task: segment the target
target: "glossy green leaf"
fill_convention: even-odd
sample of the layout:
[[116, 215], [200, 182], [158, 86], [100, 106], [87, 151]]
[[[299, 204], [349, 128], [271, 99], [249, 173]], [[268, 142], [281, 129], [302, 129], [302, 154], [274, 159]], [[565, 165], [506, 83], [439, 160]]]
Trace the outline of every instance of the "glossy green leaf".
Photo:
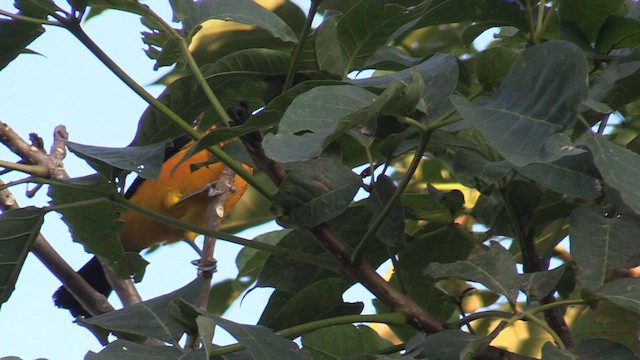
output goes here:
[[[49, 195], [52, 199], [52, 205], [60, 207], [57, 211], [62, 214], [62, 219], [68, 226], [74, 241], [81, 243], [87, 252], [93, 253], [109, 261], [110, 265], [117, 275], [123, 278], [129, 278], [132, 273], [138, 281], [142, 278], [147, 262], [136, 253], [125, 253], [117, 233], [123, 224], [119, 218], [122, 209], [101, 196], [118, 196], [112, 185], [99, 175], [93, 175], [85, 177], [67, 180], [64, 184], [54, 184], [50, 186]], [[73, 204], [80, 204], [78, 207]]]
[[604, 284], [607, 270], [612, 268], [617, 269], [626, 269], [639, 265], [640, 251], [636, 251], [635, 237], [640, 231], [640, 222], [634, 216], [627, 214], [608, 214], [609, 216], [594, 210], [583, 208], [576, 208], [571, 215], [571, 227], [570, 231], [571, 245], [571, 253], [579, 268], [578, 278], [584, 287], [595, 289]]
[[453, 99], [454, 104], [465, 120], [481, 132], [488, 142], [508, 161], [517, 166], [523, 166], [533, 163], [554, 161], [564, 156], [576, 154], [581, 152], [573, 147], [567, 135], [562, 133], [575, 123], [578, 106], [586, 97], [587, 93], [586, 81], [587, 73], [586, 61], [580, 49], [574, 45], [563, 41], [551, 41], [529, 48], [517, 59], [507, 77], [491, 100], [484, 107], [457, 97]]
[[640, 42], [640, 21], [631, 18], [616, 16], [610, 16], [604, 23], [597, 37], [595, 44], [595, 50], [602, 54], [608, 54], [612, 49], [629, 48], [636, 47]]
[[41, 209], [33, 207], [10, 209], [0, 215], [0, 305], [7, 301], [14, 289], [19, 274], [32, 245], [38, 235], [44, 219], [45, 212]]
[[339, 359], [376, 354], [379, 350], [391, 347], [392, 343], [378, 335], [375, 330], [365, 325], [354, 325], [348, 324], [346, 325], [333, 326], [325, 328], [303, 335], [301, 341], [304, 349], [308, 350], [315, 359], [327, 360], [332, 359]]
[[[398, 246], [404, 243], [405, 239], [404, 231], [405, 225], [404, 220], [404, 211], [402, 203], [402, 198], [398, 197], [396, 201], [391, 205], [391, 209], [384, 218], [384, 221], [376, 233], [377, 238], [389, 246]], [[378, 176], [366, 204], [367, 208], [373, 213], [375, 218], [381, 213], [397, 189], [393, 181], [387, 176], [383, 174]]]
[[204, 282], [203, 278], [199, 277], [192, 282], [177, 290], [165, 295], [139, 303], [133, 304], [122, 309], [80, 321], [85, 326], [90, 326], [105, 329], [112, 332], [132, 334], [159, 339], [168, 342], [177, 342], [188, 329], [184, 325], [177, 322], [171, 317], [168, 311], [171, 301], [178, 298], [183, 299], [190, 303], [196, 303]]
[[428, 266], [425, 273], [436, 278], [449, 277], [456, 277], [472, 281], [478, 282], [495, 292], [506, 296], [510, 302], [515, 303], [519, 290], [520, 284], [515, 262], [509, 252], [495, 242], [486, 252], [471, 257], [467, 260], [447, 264], [433, 263]]
[[590, 42], [594, 41], [602, 25], [609, 16], [617, 13], [625, 0], [590, 0], [586, 1], [580, 0], [563, 0], [560, 5], [559, 12], [562, 21], [573, 21], [585, 34]]
[[347, 167], [337, 161], [326, 158], [322, 158], [302, 163], [291, 170], [279, 188], [273, 200], [273, 205], [274, 212], [283, 214], [277, 219], [282, 222], [296, 225], [305, 228], [310, 228], [333, 218], [346, 210], [361, 185], [361, 179]]
[[164, 142], [137, 147], [113, 148], [87, 145], [71, 142], [67, 142], [67, 147], [77, 156], [87, 161], [91, 166], [108, 179], [112, 179], [117, 173], [121, 169], [134, 172], [139, 176], [146, 179], [154, 179], [159, 177], [164, 157], [166, 143]]
[[623, 201], [633, 209], [636, 213], [640, 213], [640, 189], [637, 185], [637, 181], [640, 177], [640, 156], [605, 139], [604, 137], [596, 135], [588, 140], [586, 143], [593, 156], [594, 162], [596, 166], [602, 175], [606, 184], [616, 189], [620, 194]]

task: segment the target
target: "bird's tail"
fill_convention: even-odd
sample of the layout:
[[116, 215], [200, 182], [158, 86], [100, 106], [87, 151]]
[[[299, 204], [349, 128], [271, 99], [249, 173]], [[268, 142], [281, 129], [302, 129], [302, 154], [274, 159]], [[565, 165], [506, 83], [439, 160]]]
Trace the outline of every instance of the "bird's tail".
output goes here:
[[[90, 261], [83, 266], [78, 272], [95, 290], [107, 297], [108, 297], [112, 290], [111, 286], [107, 280], [100, 262], [97, 257], [93, 257]], [[54, 293], [53, 297], [55, 305], [61, 308], [68, 309], [74, 317], [80, 316], [91, 317], [91, 315], [73, 296], [63, 285]]]

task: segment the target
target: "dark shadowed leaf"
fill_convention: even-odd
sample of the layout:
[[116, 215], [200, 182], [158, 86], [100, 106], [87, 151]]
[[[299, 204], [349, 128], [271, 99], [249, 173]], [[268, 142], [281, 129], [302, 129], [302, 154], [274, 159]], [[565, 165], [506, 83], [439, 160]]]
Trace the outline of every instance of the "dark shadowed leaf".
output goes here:
[[38, 235], [44, 219], [45, 212], [41, 209], [33, 207], [16, 209], [9, 209], [0, 216], [0, 306], [9, 299], [30, 248]]
[[454, 221], [448, 208], [441, 204], [435, 196], [427, 193], [404, 193], [402, 196], [402, 202], [405, 208], [406, 216], [409, 219], [413, 219], [426, 220], [432, 222], [449, 223]]
[[458, 65], [455, 57], [449, 54], [437, 53], [422, 63], [395, 73], [386, 75], [347, 81], [359, 86], [381, 88], [386, 88], [395, 80], [399, 80], [403, 82], [407, 82], [411, 81], [412, 72], [416, 71], [424, 79], [424, 87], [422, 91], [422, 102], [418, 104], [418, 109], [428, 114], [435, 114], [446, 104], [449, 97], [453, 92], [458, 82]]
[[460, 182], [468, 186], [475, 187], [479, 185], [487, 186], [495, 183], [500, 180], [510, 172], [512, 167], [507, 161], [501, 161], [491, 162], [477, 152], [461, 149], [454, 154], [453, 161], [453, 168]]
[[597, 294], [620, 306], [640, 314], [640, 279], [630, 278], [623, 278], [607, 283], [596, 291]]
[[169, 346], [147, 345], [141, 344], [126, 340], [119, 339], [107, 345], [101, 352], [97, 353], [91, 351], [86, 355], [85, 359], [90, 360], [117, 360], [115, 359], [130, 360], [151, 359], [158, 360], [206, 360], [206, 353], [202, 350], [196, 351], [188, 355], [176, 348]]
[[272, 159], [281, 162], [288, 162], [308, 160], [317, 156], [322, 149], [325, 141], [336, 129], [340, 119], [361, 109], [373, 103], [377, 97], [372, 93], [355, 86], [326, 86], [314, 88], [295, 98], [284, 114], [278, 128], [277, 134], [266, 134], [264, 141], [264, 145], [267, 156]]
[[636, 237], [640, 232], [640, 223], [634, 216], [627, 214], [622, 215], [616, 214], [610, 214], [607, 218], [604, 213], [584, 208], [576, 208], [571, 215], [571, 227], [570, 231], [571, 245], [571, 253], [580, 269], [578, 277], [583, 286], [593, 289], [599, 288], [604, 283], [607, 269], [628, 269], [640, 264], [640, 251], [636, 245]]
[[597, 360], [601, 359], [614, 360], [638, 360], [640, 357], [634, 353], [632, 349], [620, 343], [604, 339], [588, 339], [579, 343], [572, 351], [579, 360]]
[[536, 163], [528, 165], [524, 167], [517, 168], [518, 172], [528, 178], [561, 194], [565, 194], [572, 197], [584, 199], [594, 199], [600, 196], [601, 194], [598, 188], [599, 180], [595, 171], [591, 157], [588, 153], [584, 153], [573, 156], [567, 156], [550, 163]]
[[[606, 102], [615, 107], [618, 104], [623, 104], [637, 96], [638, 90], [636, 84], [638, 83], [632, 78], [629, 84], [621, 83], [617, 83], [620, 81], [635, 74], [640, 68], [640, 48], [636, 48], [627, 54], [616, 58], [604, 69], [601, 75], [592, 82], [589, 93], [589, 97], [602, 102], [606, 97]], [[609, 96], [610, 92], [614, 92]]]
[[632, 48], [640, 44], [640, 21], [628, 17], [610, 16], [603, 25], [598, 35], [595, 45], [595, 49], [602, 54], [608, 54], [612, 49], [627, 48]]
[[[640, 316], [637, 312], [628, 310], [605, 300], [597, 301], [597, 307], [594, 309], [588, 308], [583, 311], [572, 326], [572, 334], [576, 342], [579, 343], [592, 339], [606, 339], [624, 344], [637, 350], [638, 344], [637, 334], [640, 330]], [[602, 357], [599, 359], [609, 359], [609, 357]]]
[[203, 277], [199, 277], [185, 286], [168, 294], [146, 301], [128, 306], [122, 309], [80, 321], [85, 326], [102, 328], [117, 333], [125, 333], [132, 334], [159, 339], [168, 342], [177, 342], [188, 329], [182, 324], [175, 321], [170, 315], [168, 311], [169, 305], [172, 300], [179, 298], [194, 304], [197, 300], [204, 282]]
[[411, 346], [407, 346], [407, 352], [421, 351], [421, 355], [425, 356], [429, 359], [448, 360], [454, 360], [472, 358], [467, 352], [471, 350], [478, 342], [483, 340], [483, 337], [463, 332], [459, 330], [445, 330], [421, 339], [415, 338], [410, 342]]
[[245, 325], [233, 322], [212, 314], [201, 311], [183, 300], [175, 300], [173, 310], [174, 316], [178, 317], [192, 328], [196, 326], [201, 334], [206, 334], [215, 326], [219, 326], [230, 334], [241, 344], [246, 347], [251, 356], [250, 359], [260, 359], [264, 360], [275, 359], [291, 360], [308, 359], [306, 351], [301, 351], [295, 343], [283, 337], [274, 334], [271, 329], [261, 326], [257, 326]]
[[640, 187], [638, 187], [638, 179], [640, 179], [640, 155], [634, 153], [626, 149], [612, 143], [601, 136], [596, 135], [586, 142], [592, 154], [596, 166], [604, 178], [604, 182], [617, 190], [620, 194], [623, 201], [633, 209], [636, 213], [640, 213]]
[[304, 349], [308, 350], [315, 359], [329, 360], [330, 359], [341, 359], [351, 357], [358, 357], [370, 354], [375, 354], [380, 350], [392, 346], [392, 343], [378, 335], [375, 330], [365, 325], [354, 325], [348, 324], [343, 325], [328, 327], [303, 335], [301, 340]]
[[318, 320], [339, 316], [360, 314], [364, 306], [362, 302], [349, 303], [342, 300], [342, 295], [351, 284], [344, 278], [326, 278], [313, 283], [295, 294], [280, 294], [278, 301], [279, 305], [279, 310], [276, 314], [266, 317], [260, 319], [259, 324], [278, 330]]
[[527, 29], [527, 24], [525, 12], [521, 4], [515, 1], [504, 2], [503, 0], [490, 0], [474, 3], [471, 11], [469, 4], [466, 0], [434, 0], [425, 14], [415, 26], [421, 27], [438, 24], [453, 23], [466, 21], [483, 22], [493, 23], [497, 25], [509, 25], [514, 26], [520, 29]]
[[602, 25], [609, 16], [617, 13], [625, 0], [591, 0], [587, 2], [580, 0], [562, 0], [560, 7], [560, 16], [563, 21], [572, 21], [584, 32], [590, 42], [595, 40], [599, 30]]
[[14, 20], [0, 19], [0, 70], [3, 69], [20, 54], [25, 52], [28, 45], [44, 33], [44, 29], [41, 25], [18, 21]]
[[564, 265], [549, 271], [544, 271], [520, 274], [521, 290], [529, 296], [529, 301], [538, 301], [544, 298], [554, 290], [564, 274], [566, 268]]
[[85, 160], [97, 171], [108, 179], [112, 179], [119, 169], [135, 172], [139, 176], [146, 179], [154, 179], [159, 176], [161, 167], [164, 160], [165, 142], [136, 147], [114, 148], [87, 145], [71, 142], [67, 142], [67, 147], [77, 156]]
[[339, 20], [337, 24], [337, 36], [343, 52], [344, 64], [343, 75], [361, 68], [374, 53], [382, 46], [388, 43], [393, 34], [397, 32], [399, 28], [416, 20], [427, 9], [428, 3], [408, 9], [395, 3], [385, 3], [374, 1], [360, 1], [357, 5], [349, 9]]
[[520, 288], [520, 284], [516, 268], [516, 264], [509, 252], [496, 243], [493, 243], [489, 250], [481, 254], [473, 256], [467, 260], [446, 264], [433, 263], [428, 266], [425, 272], [429, 275], [437, 278], [448, 277], [456, 277], [472, 281], [478, 282], [495, 292], [506, 296], [510, 302], [515, 303]]
[[[384, 221], [376, 233], [377, 238], [386, 244], [392, 246], [398, 246], [405, 242], [404, 231], [405, 225], [404, 220], [404, 209], [402, 203], [402, 198], [398, 197], [396, 201], [392, 204], [390, 210], [385, 217]], [[367, 208], [373, 213], [375, 218], [380, 214], [391, 199], [397, 188], [392, 180], [387, 176], [382, 173], [377, 179], [373, 187], [371, 194], [366, 203]]]
[[513, 63], [517, 57], [516, 53], [503, 46], [496, 46], [488, 49], [479, 54], [476, 61], [476, 69], [478, 80], [486, 90], [492, 90], [497, 88], [506, 78]]
[[[52, 206], [65, 206], [55, 210], [62, 214], [62, 218], [69, 228], [74, 240], [84, 246], [86, 251], [98, 255], [107, 260], [117, 275], [123, 278], [127, 278], [134, 273], [137, 280], [141, 279], [147, 262], [136, 253], [125, 253], [118, 236], [118, 232], [123, 223], [119, 220], [121, 211], [119, 207], [101, 196], [118, 196], [112, 185], [99, 175], [93, 175], [86, 177], [68, 180], [63, 184], [54, 184], [50, 186], [49, 195], [52, 199]], [[68, 206], [72, 204], [90, 202], [89, 204], [80, 206]]]
[[487, 105], [480, 106], [457, 97], [453, 99], [456, 107], [466, 121], [481, 132], [488, 142], [508, 161], [517, 166], [523, 166], [537, 162], [550, 162], [565, 156], [582, 152], [573, 147], [568, 136], [562, 133], [575, 123], [578, 106], [586, 97], [587, 93], [586, 79], [587, 75], [586, 61], [580, 49], [574, 45], [563, 41], [550, 41], [529, 48], [516, 60], [507, 78]]
[[[255, 249], [244, 247], [238, 254], [235, 261], [238, 269], [238, 279], [249, 276], [252, 277], [257, 277], [270, 254], [266, 252]], [[274, 231], [259, 235], [252, 240], [272, 245], [276, 245], [280, 240], [291, 232], [290, 228], [281, 230]]]
[[551, 342], [546, 342], [542, 348], [542, 359], [547, 360], [579, 360], [567, 350], [560, 349]]
[[347, 209], [353, 198], [361, 185], [361, 179], [348, 168], [341, 163], [331, 159], [323, 158], [302, 163], [293, 168], [279, 188], [274, 198], [272, 207], [275, 213], [283, 214], [277, 220], [305, 228], [309, 228], [332, 219]]

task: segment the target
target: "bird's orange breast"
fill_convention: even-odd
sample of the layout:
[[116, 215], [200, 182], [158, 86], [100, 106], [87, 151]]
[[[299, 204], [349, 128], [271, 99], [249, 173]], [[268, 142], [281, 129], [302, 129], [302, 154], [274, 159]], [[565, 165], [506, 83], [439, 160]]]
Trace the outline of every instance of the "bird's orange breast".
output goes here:
[[[215, 182], [220, 176], [225, 164], [219, 162], [202, 167], [192, 172], [191, 165], [205, 163], [210, 157], [210, 153], [206, 151], [199, 152], [183, 163], [176, 167], [189, 147], [186, 147], [164, 162], [159, 178], [154, 180], [145, 180], [136, 190], [130, 198], [131, 201], [141, 206], [159, 213], [202, 227], [206, 226], [207, 208], [212, 199], [205, 193], [195, 195], [181, 201], [184, 198], [195, 193], [208, 184]], [[125, 249], [129, 251], [138, 251], [156, 244], [175, 242], [184, 239], [193, 240], [198, 234], [175, 228], [149, 218], [139, 213], [131, 211], [121, 215], [125, 223], [120, 232], [121, 241]], [[240, 199], [249, 185], [240, 177], [236, 175], [233, 186], [234, 191], [228, 194], [224, 207], [224, 213], [227, 214]], [[250, 167], [243, 165], [246, 170], [251, 171]]]

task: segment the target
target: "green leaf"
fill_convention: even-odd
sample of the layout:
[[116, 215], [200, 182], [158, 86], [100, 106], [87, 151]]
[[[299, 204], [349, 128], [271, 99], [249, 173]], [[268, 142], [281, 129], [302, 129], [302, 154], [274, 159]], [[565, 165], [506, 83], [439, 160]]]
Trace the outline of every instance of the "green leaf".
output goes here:
[[436, 53], [425, 61], [412, 67], [390, 74], [361, 79], [351, 80], [347, 82], [360, 86], [386, 89], [395, 81], [400, 81], [404, 83], [410, 82], [413, 73], [417, 72], [423, 80], [422, 98], [422, 102], [418, 104], [418, 109], [424, 112], [428, 115], [437, 114], [448, 102], [449, 97], [455, 89], [458, 82], [458, 66], [456, 58], [449, 54]]
[[640, 177], [640, 155], [634, 153], [626, 149], [612, 143], [601, 136], [596, 135], [589, 139], [586, 143], [593, 156], [594, 162], [601, 174], [606, 184], [616, 189], [620, 194], [623, 201], [633, 209], [636, 213], [640, 213], [640, 189], [637, 185], [637, 181]]
[[4, 69], [5, 67], [19, 55], [26, 52], [26, 47], [45, 32], [44, 28], [40, 25], [14, 20], [0, 19], [0, 70]]
[[428, 3], [414, 7], [408, 8], [392, 3], [383, 3], [375, 1], [361, 1], [349, 10], [339, 19], [337, 26], [337, 36], [343, 52], [344, 62], [343, 77], [353, 70], [360, 69], [375, 52], [382, 46], [388, 43], [390, 38], [405, 25], [419, 18], [427, 8]]
[[640, 356], [636, 355], [630, 348], [618, 342], [602, 339], [588, 339], [579, 343], [572, 351], [579, 360], [596, 360], [600, 359], [615, 360], [636, 360], [640, 359]]
[[605, 214], [594, 210], [583, 208], [576, 208], [571, 215], [571, 227], [570, 231], [571, 245], [571, 253], [580, 269], [578, 278], [584, 287], [595, 289], [604, 284], [607, 270], [612, 268], [617, 269], [628, 269], [639, 264], [640, 255], [635, 244], [635, 234], [640, 233], [640, 220], [628, 214], [610, 214], [609, 218]]
[[124, 249], [118, 236], [118, 232], [123, 224], [119, 219], [122, 209], [107, 200], [105, 196], [112, 197], [119, 196], [111, 185], [99, 174], [85, 177], [67, 180], [63, 183], [50, 185], [49, 195], [55, 210], [62, 214], [62, 220], [66, 223], [70, 230], [74, 241], [81, 243], [87, 251], [108, 260], [109, 264], [118, 276], [122, 278], [129, 278], [132, 273], [138, 282], [141, 279], [147, 262], [136, 253], [125, 253]]
[[587, 152], [573, 156], [567, 156], [550, 163], [538, 163], [530, 164], [524, 167], [517, 168], [518, 172], [524, 176], [561, 194], [565, 194], [574, 198], [587, 199], [594, 199], [602, 195], [598, 189], [599, 181], [590, 156]]
[[435, 196], [427, 193], [404, 193], [402, 196], [402, 202], [405, 208], [406, 215], [407, 219], [425, 220], [432, 222], [451, 223], [453, 220], [451, 213], [448, 208], [441, 204]]
[[205, 77], [213, 85], [223, 77], [231, 77], [235, 79], [247, 77], [252, 79], [265, 77], [273, 75], [283, 75], [287, 73], [290, 61], [290, 56], [287, 52], [269, 49], [244, 49], [225, 56], [212, 64], [203, 66], [202, 70]]
[[470, 151], [465, 149], [461, 149], [454, 154], [453, 161], [453, 165], [454, 171], [461, 183], [471, 187], [476, 187], [480, 185], [487, 187], [499, 181], [511, 171], [512, 167], [507, 161], [500, 161], [492, 162], [488, 160], [483, 156], [474, 151]]
[[232, 21], [258, 27], [267, 30], [275, 37], [288, 42], [296, 42], [297, 38], [293, 32], [283, 20], [272, 12], [266, 9], [255, 2], [250, 0], [204, 0], [195, 3], [190, 12], [188, 7], [182, 8], [190, 13], [181, 14], [183, 23], [186, 30], [190, 31], [206, 20], [213, 19], [228, 21]]
[[[349, 303], [342, 301], [342, 295], [350, 285], [346, 279], [342, 278], [327, 278], [311, 283], [300, 291], [294, 294], [287, 294], [281, 293], [278, 300], [278, 309], [277, 313], [260, 319], [259, 324], [274, 329], [282, 329], [318, 320], [339, 316], [360, 314], [364, 307], [363, 302]], [[264, 314], [268, 314], [267, 310]]]
[[45, 212], [41, 209], [33, 207], [10, 209], [0, 215], [0, 306], [7, 301], [13, 291], [19, 274], [32, 245], [38, 235], [44, 219]]
[[284, 162], [290, 162], [308, 160], [317, 156], [325, 145], [325, 140], [338, 130], [339, 120], [362, 109], [376, 101], [376, 95], [356, 86], [324, 86], [314, 88], [295, 98], [284, 114], [280, 122], [277, 134], [266, 134], [263, 143], [267, 156], [275, 161]]
[[425, 273], [436, 278], [449, 277], [456, 277], [472, 281], [478, 282], [495, 292], [506, 296], [511, 303], [515, 303], [519, 290], [520, 284], [516, 268], [516, 264], [509, 252], [496, 243], [493, 243], [489, 250], [483, 253], [471, 257], [467, 260], [446, 264], [433, 263], [428, 266]]
[[570, 353], [570, 352], [566, 350], [560, 349], [551, 342], [546, 342], [543, 346], [541, 351], [542, 359], [547, 360], [577, 360], [577, 358]]
[[[238, 254], [236, 258], [236, 264], [238, 271], [237, 279], [245, 277], [257, 277], [270, 255], [269, 253], [248, 247], [244, 247]], [[276, 245], [286, 236], [292, 231], [289, 229], [283, 229], [262, 234], [254, 238], [252, 241], [264, 243], [272, 245]]]
[[67, 142], [67, 146], [74, 154], [88, 162], [93, 168], [108, 179], [113, 179], [120, 169], [134, 172], [139, 176], [146, 179], [154, 179], [159, 177], [164, 157], [166, 143], [164, 142], [136, 147], [114, 148], [87, 145], [71, 142]]
[[[145, 345], [122, 339], [119, 339], [107, 345], [107, 346], [98, 353], [91, 351], [90, 350], [84, 358], [88, 360], [112, 360], [116, 359], [129, 360], [149, 359], [160, 360], [178, 360], [182, 359], [187, 360], [184, 352], [171, 346]], [[195, 353], [201, 354], [197, 358], [194, 353], [190, 353], [189, 360], [202, 360], [206, 359], [204, 351], [200, 350]]]
[[604, 102], [616, 109], [634, 100], [640, 96], [640, 91], [638, 88], [638, 82], [640, 78], [638, 71], [640, 68], [640, 47], [631, 50], [630, 52], [623, 56], [616, 57], [603, 71], [600, 77], [596, 78], [592, 83], [589, 94], [589, 97], [595, 100]]
[[492, 90], [498, 88], [501, 83], [505, 80], [512, 65], [517, 57], [517, 54], [508, 48], [501, 46], [497, 46], [488, 49], [482, 52], [477, 56], [476, 63], [476, 72], [478, 80], [486, 90]]
[[602, 54], [608, 54], [612, 49], [629, 48], [636, 47], [640, 42], [640, 21], [631, 18], [616, 16], [609, 16], [605, 22], [599, 32], [595, 44], [595, 50]]
[[559, 12], [562, 21], [572, 21], [584, 32], [590, 43], [595, 40], [602, 25], [609, 16], [617, 13], [625, 0], [563, 0], [560, 5]]
[[429, 359], [448, 360], [469, 359], [473, 358], [470, 354], [466, 354], [469, 348], [474, 346], [477, 342], [483, 339], [482, 337], [463, 332], [459, 330], [446, 330], [430, 335], [425, 338], [423, 334], [413, 338], [407, 346], [407, 352], [410, 353], [417, 350], [421, 350], [421, 355], [425, 356]]
[[530, 297], [527, 301], [540, 301], [548, 295], [554, 290], [564, 274], [566, 267], [564, 265], [552, 270], [520, 274], [521, 290]]
[[180, 298], [190, 303], [196, 302], [204, 284], [203, 277], [197, 277], [194, 281], [175, 291], [143, 302], [130, 305], [122, 309], [79, 321], [85, 326], [95, 327], [118, 333], [134, 334], [158, 339], [168, 342], [178, 342], [182, 336], [189, 328], [175, 321], [168, 312], [172, 300]]
[[277, 220], [306, 228], [310, 228], [327, 221], [335, 217], [346, 210], [361, 185], [361, 179], [347, 167], [335, 160], [322, 158], [302, 163], [292, 169], [279, 188], [273, 200], [273, 205], [274, 212], [283, 214]]
[[[405, 240], [404, 227], [405, 229], [404, 216], [404, 209], [402, 203], [402, 198], [398, 197], [396, 201], [391, 206], [390, 210], [385, 217], [384, 221], [376, 233], [377, 238], [389, 246], [398, 246], [403, 244]], [[366, 203], [367, 208], [373, 213], [375, 218], [381, 213], [397, 189], [393, 181], [386, 175], [380, 174], [373, 186], [371, 193]]]
[[630, 278], [623, 278], [605, 284], [599, 289], [594, 291], [599, 295], [616, 304], [630, 310], [640, 314], [640, 279]]
[[338, 20], [339, 16], [332, 16], [324, 19], [323, 23], [318, 27], [313, 38], [315, 47], [315, 56], [319, 70], [328, 72], [330, 74], [334, 74], [342, 77], [346, 67], [346, 56], [341, 47], [338, 37]]
[[581, 152], [573, 147], [567, 135], [562, 133], [575, 124], [578, 105], [586, 98], [587, 92], [586, 82], [587, 74], [586, 60], [580, 49], [574, 45], [563, 41], [550, 41], [529, 48], [517, 59], [507, 77], [491, 100], [484, 106], [477, 105], [457, 97], [453, 99], [454, 104], [465, 120], [481, 132], [488, 142], [508, 161], [517, 166], [523, 166], [537, 162], [551, 162], [568, 155], [576, 154]]
[[309, 351], [314, 359], [326, 360], [333, 359], [341, 359], [349, 357], [359, 357], [375, 354], [380, 350], [391, 347], [392, 343], [378, 335], [375, 330], [365, 325], [354, 325], [348, 324], [346, 325], [333, 326], [325, 328], [303, 335], [301, 341], [304, 349]]
[[467, 21], [478, 22], [486, 22], [498, 25], [510, 25], [524, 30], [528, 29], [525, 11], [519, 2], [505, 2], [502, 0], [487, 0], [480, 2], [475, 2], [471, 7], [467, 0], [435, 0], [430, 2], [431, 4], [426, 13], [414, 27], [417, 28], [439, 24], [455, 23]]
[[[605, 300], [598, 301], [596, 309], [587, 308], [583, 311], [572, 326], [572, 334], [575, 340], [578, 344], [595, 339], [605, 339], [617, 342], [638, 350], [638, 339], [636, 334], [640, 331], [640, 316], [637, 312], [628, 310]], [[605, 359], [609, 359], [609, 356], [603, 356], [597, 351], [593, 354], [598, 354]], [[577, 355], [582, 351], [578, 352], [574, 350], [573, 353]], [[625, 356], [618, 359], [630, 359]], [[577, 357], [581, 360], [584, 357]], [[582, 355], [587, 355], [585, 351]]]
[[241, 344], [246, 347], [251, 359], [260, 359], [264, 360], [273, 359], [307, 359], [308, 355], [305, 351], [301, 351], [294, 342], [274, 334], [271, 329], [261, 326], [255, 326], [239, 324], [215, 315], [201, 311], [190, 304], [182, 300], [176, 300], [174, 303], [180, 316], [193, 327], [195, 324], [200, 332], [205, 333], [213, 327], [213, 325], [219, 326], [230, 334]]

